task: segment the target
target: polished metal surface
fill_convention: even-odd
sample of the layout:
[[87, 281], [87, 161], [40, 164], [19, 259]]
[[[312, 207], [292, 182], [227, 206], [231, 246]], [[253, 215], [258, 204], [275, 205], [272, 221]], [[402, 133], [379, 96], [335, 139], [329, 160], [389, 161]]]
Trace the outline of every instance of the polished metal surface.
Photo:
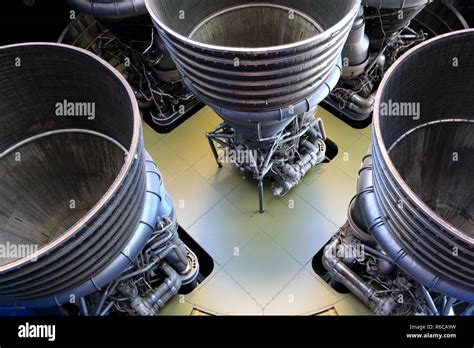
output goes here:
[[[198, 42], [220, 46], [241, 47], [248, 47], [252, 48], [267, 47], [290, 44], [308, 39], [321, 33], [323, 29], [318, 22], [309, 17], [305, 13], [298, 11], [294, 11], [294, 16], [293, 20], [288, 20], [289, 13], [293, 9], [285, 7], [269, 4], [265, 5], [261, 4], [245, 4], [242, 5], [224, 9], [207, 18], [194, 28], [194, 30], [189, 34], [189, 38]], [[281, 25], [285, 21], [289, 22], [287, 26]], [[257, 18], [263, 18], [259, 22]]]
[[426, 286], [437, 287], [438, 283], [446, 282], [456, 288], [473, 293], [474, 279], [474, 186], [472, 180], [474, 165], [472, 158], [474, 147], [474, 114], [472, 110], [472, 101], [474, 97], [474, 71], [471, 54], [474, 47], [474, 30], [465, 30], [441, 36], [422, 44], [405, 55], [390, 69], [380, 87], [376, 103], [374, 122], [373, 180], [376, 198], [393, 238], [401, 244], [406, 254], [419, 262], [419, 267], [437, 275], [438, 280]]
[[[0, 47], [0, 114], [2, 126], [0, 130], [0, 239], [1, 245], [34, 245], [38, 250], [31, 254], [2, 259], [0, 267], [0, 298], [19, 299], [46, 296], [79, 286], [101, 272], [121, 252], [139, 226], [146, 192], [145, 153], [143, 149], [138, 106], [131, 90], [121, 76], [103, 61], [84, 50], [58, 44], [36, 43]], [[132, 257], [135, 250], [129, 250]]]
[[251, 120], [267, 120], [264, 115], [258, 115], [259, 111], [280, 109], [299, 102], [310, 96], [321, 86], [334, 68], [358, 10], [359, 0], [313, 1], [295, 1], [285, 0], [261, 2], [251, 2], [231, 0], [221, 1], [163, 1], [147, 0], [147, 7], [166, 45], [184, 78], [185, 83], [205, 102], [216, 109], [223, 108], [254, 113], [246, 117]]
[[[78, 129], [66, 129], [60, 132], [49, 132], [33, 137], [10, 149], [1, 160], [0, 164], [5, 175], [0, 178], [2, 195], [2, 212], [0, 216], [2, 228], [2, 239], [13, 239], [17, 242], [32, 243], [41, 247], [56, 239], [91, 209], [112, 184], [123, 163], [124, 151], [99, 133], [85, 131]], [[1, 258], [0, 264], [6, 263], [7, 259]], [[70, 155], [73, 149], [74, 156]], [[54, 161], [48, 159], [59, 159]]]

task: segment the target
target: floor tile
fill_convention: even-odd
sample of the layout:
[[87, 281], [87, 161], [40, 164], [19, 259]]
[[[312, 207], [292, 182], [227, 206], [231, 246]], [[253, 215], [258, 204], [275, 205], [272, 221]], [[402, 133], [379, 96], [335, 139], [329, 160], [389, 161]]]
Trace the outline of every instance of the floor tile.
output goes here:
[[[300, 196], [298, 196], [294, 189], [292, 190], [282, 197], [276, 197], [271, 194], [269, 185], [264, 189], [267, 191], [265, 196], [267, 209], [266, 207], [265, 214], [260, 214], [258, 211], [254, 211], [251, 217], [254, 223], [269, 235], [276, 237], [277, 231], [281, 229], [285, 226], [291, 229], [291, 222], [295, 220], [294, 217], [298, 215], [295, 210], [295, 206], [299, 206], [299, 201], [302, 200]], [[276, 219], [281, 218], [283, 218], [284, 224], [275, 229], [268, 228], [269, 226], [273, 226]], [[270, 203], [270, 209], [268, 206], [268, 199]], [[285, 219], [286, 215], [290, 218]], [[290, 225], [286, 224], [287, 221]]]
[[[311, 267], [311, 259], [346, 219], [347, 206], [356, 189], [355, 177], [360, 165], [359, 155], [365, 154], [370, 140], [370, 128], [356, 131], [322, 109], [318, 112], [325, 122], [327, 135], [339, 145], [340, 153], [331, 163], [319, 165], [309, 172], [298, 186], [282, 198], [273, 197], [269, 182], [265, 182], [265, 214], [258, 213], [258, 190], [256, 181], [248, 173], [246, 180], [239, 170], [229, 165], [218, 168], [206, 139], [205, 134], [223, 121], [209, 108], [205, 107], [169, 134], [163, 135], [157, 134], [148, 125], [143, 127], [146, 147], [162, 171], [168, 192], [174, 201], [180, 223], [215, 260], [215, 270], [191, 294], [185, 295], [184, 302], [177, 296], [160, 315], [176, 314], [189, 315], [195, 308], [213, 314], [261, 314], [266, 305], [265, 314], [310, 314], [323, 310], [325, 306], [335, 302], [339, 314], [367, 313], [367, 309], [351, 295], [338, 293], [316, 275]], [[349, 161], [343, 161], [345, 152], [349, 153]], [[287, 301], [293, 297], [293, 304]]]
[[233, 166], [229, 165], [225, 165], [221, 168], [217, 168], [215, 174], [209, 179], [209, 183], [218, 191], [222, 194], [226, 196], [231, 192], [238, 186], [245, 181], [245, 180], [240, 170]]
[[247, 244], [260, 230], [250, 220], [250, 218], [245, 216], [227, 200], [223, 199], [195, 223], [191, 227], [188, 232], [220, 265], [224, 265], [233, 257], [236, 250], [242, 250]]
[[320, 177], [322, 173], [328, 169], [333, 164], [330, 162], [328, 163], [321, 163], [312, 168], [303, 178], [301, 181], [301, 184], [309, 185], [313, 184], [316, 179]]
[[296, 188], [296, 192], [309, 203], [337, 226], [342, 226], [347, 219], [347, 208], [349, 203], [356, 191], [356, 180], [350, 177], [338, 168], [333, 165], [321, 175], [311, 186], [305, 185], [301, 185]]
[[[206, 129], [209, 127], [214, 128], [219, 124], [223, 122], [223, 121], [214, 111], [214, 110], [207, 106], [205, 107], [199, 111], [199, 124], [204, 124], [206, 125]], [[213, 129], [208, 129], [207, 132], [211, 130]]]
[[193, 168], [202, 176], [208, 180], [217, 174], [221, 168], [219, 168], [214, 157], [212, 154], [213, 153], [209, 153], [204, 156], [197, 162], [193, 165]]
[[174, 316], [178, 315], [183, 316], [190, 316], [194, 308], [195, 307], [184, 299], [186, 298], [182, 295], [177, 295], [170, 300], [165, 306], [158, 314], [160, 316]]
[[334, 161], [333, 164], [340, 169], [353, 178], [357, 179], [359, 171], [361, 167], [363, 157], [367, 155], [370, 144], [370, 140], [365, 137], [361, 137], [348, 149], [341, 148], [337, 157]]
[[208, 108], [203, 108], [184, 123], [179, 126], [163, 139], [163, 142], [172, 147], [174, 151], [180, 155], [185, 160], [188, 165], [192, 166], [205, 156], [205, 155], [212, 154], [206, 135], [215, 126], [211, 124], [209, 115], [208, 114], [213, 112]]
[[244, 180], [243, 175], [239, 169], [232, 165], [226, 164], [219, 168], [213, 155], [209, 153], [196, 163], [193, 167], [199, 174], [206, 178], [213, 187], [222, 194], [226, 195], [236, 188]]
[[194, 165], [197, 162], [211, 151], [204, 132], [196, 131], [190, 129], [186, 132], [181, 131], [182, 135], [173, 134], [165, 138], [163, 142], [172, 148], [180, 157], [184, 159], [186, 163], [190, 166]]
[[342, 293], [338, 292], [334, 289], [320, 277], [320, 275], [316, 273], [312, 267], [312, 260], [305, 265], [305, 269], [311, 274], [321, 280], [324, 287], [329, 291], [337, 298], [337, 302], [338, 302], [348, 296], [349, 296], [349, 293]]
[[181, 226], [186, 229], [188, 228], [224, 197], [210, 185], [207, 180], [198, 174], [195, 170], [191, 168], [167, 185], [167, 189], [174, 202], [175, 208], [178, 216], [178, 220]]
[[[259, 191], [257, 181], [252, 179], [251, 177], [248, 177], [240, 183], [236, 188], [227, 195], [227, 198], [245, 214], [249, 216], [259, 213]], [[272, 212], [275, 208], [281, 206], [281, 198], [274, 197], [271, 190], [271, 183], [265, 180], [264, 185], [264, 204], [265, 214], [267, 213], [274, 216]]]
[[362, 137], [362, 134], [349, 126], [322, 108], [319, 108], [316, 116], [321, 118], [323, 120], [326, 132], [327, 137], [337, 144], [337, 145], [346, 149], [349, 149], [351, 145], [361, 137]]
[[149, 125], [142, 121], [142, 128], [144, 139], [145, 148], [148, 150], [149, 149], [158, 142], [163, 140], [168, 134], [162, 134], [158, 133], [149, 126]]
[[[273, 226], [277, 232], [276, 237], [276, 241], [296, 260], [301, 264], [305, 264], [311, 260], [314, 256], [330, 239], [338, 230], [337, 226], [312, 207], [307, 203], [301, 200], [291, 212], [286, 216], [276, 219]], [[284, 226], [287, 228], [279, 228], [276, 226]]]
[[264, 309], [265, 315], [309, 315], [320, 312], [333, 306], [338, 300], [324, 285], [323, 281], [312, 275], [307, 270], [303, 268]]
[[367, 316], [372, 315], [368, 307], [357, 298], [354, 295], [350, 294], [342, 300], [336, 303], [334, 306], [338, 315], [344, 316], [345, 315], [365, 315]]
[[279, 292], [298, 272], [303, 267], [289, 255], [270, 237], [263, 233], [261, 233], [250, 242], [247, 247], [241, 251], [239, 256], [234, 257], [224, 268], [261, 306], [267, 305]]
[[363, 129], [360, 129], [359, 132], [363, 134], [366, 137], [370, 139], [372, 139], [372, 130], [373, 128], [371, 123], [369, 126]]
[[151, 147], [148, 152], [157, 164], [163, 176], [165, 183], [169, 184], [175, 180], [178, 176], [182, 175], [190, 168], [182, 158], [176, 153], [172, 147], [161, 141]]
[[194, 304], [199, 308], [205, 311], [213, 314], [230, 315], [263, 315], [262, 307], [224, 270], [220, 270], [213, 278], [202, 287], [189, 296], [189, 301]]

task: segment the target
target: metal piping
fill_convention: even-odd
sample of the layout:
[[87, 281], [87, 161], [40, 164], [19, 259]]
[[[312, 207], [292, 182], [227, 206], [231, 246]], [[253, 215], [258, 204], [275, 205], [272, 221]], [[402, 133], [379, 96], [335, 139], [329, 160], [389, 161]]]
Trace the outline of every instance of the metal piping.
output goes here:
[[323, 265], [333, 279], [341, 283], [371, 309], [376, 315], [389, 315], [396, 304], [394, 300], [389, 296], [377, 295], [375, 289], [371, 287], [358, 276], [340, 259], [336, 255], [335, 251], [339, 242], [337, 239], [333, 239], [333, 241], [324, 248], [324, 255], [322, 259]]
[[362, 4], [367, 7], [373, 7], [379, 9], [392, 9], [397, 10], [401, 9], [421, 6], [426, 5], [432, 2], [434, 0], [362, 0]]
[[371, 114], [373, 112], [375, 103], [375, 98], [374, 96], [370, 96], [367, 98], [363, 98], [357, 94], [353, 94], [349, 99], [353, 102], [346, 104], [349, 109], [362, 116], [366, 116]]
[[175, 270], [167, 264], [163, 262], [161, 268], [168, 277], [164, 282], [151, 293], [146, 296], [140, 297], [136, 297], [131, 303], [132, 308], [140, 315], [145, 316], [153, 316], [157, 314], [161, 308], [163, 308], [168, 301], [177, 294], [181, 287], [182, 283], [181, 278]]
[[369, 39], [365, 32], [365, 21], [363, 18], [364, 11], [362, 6], [361, 6], [357, 17], [350, 32], [347, 40], [344, 45], [342, 53], [343, 59], [343, 79], [352, 79], [362, 74], [369, 61]]
[[70, 6], [74, 9], [98, 18], [113, 19], [122, 19], [136, 16], [146, 14], [147, 12], [144, 0], [103, 0], [99, 1], [95, 0], [68, 0]]
[[370, 46], [378, 50], [385, 46], [385, 41], [390, 39], [394, 35], [398, 33], [410, 24], [411, 20], [415, 18], [432, 0], [372, 0], [365, 0], [366, 9], [365, 13], [367, 29], [367, 33], [370, 38]]
[[[2, 129], [0, 148], [6, 149], [23, 140], [61, 128], [84, 129], [108, 135], [127, 148], [127, 157], [114, 145], [103, 145], [103, 151], [110, 151], [110, 172], [118, 177], [109, 179], [111, 186], [104, 189], [104, 196], [98, 196], [96, 202], [89, 202], [93, 206], [81, 207], [86, 211], [76, 221], [65, 219], [56, 227], [41, 223], [44, 219], [51, 223], [56, 216], [46, 216], [55, 212], [60, 216], [62, 204], [55, 204], [55, 199], [63, 199], [60, 192], [49, 191], [54, 197], [34, 193], [48, 182], [40, 175], [50, 176], [49, 171], [62, 171], [65, 177], [69, 170], [69, 166], [61, 166], [61, 161], [54, 162], [56, 166], [36, 167], [36, 177], [43, 181], [29, 190], [20, 190], [32, 180], [22, 176], [10, 182], [8, 176], [1, 178], [6, 181], [1, 187], [4, 197], [16, 197], [18, 202], [24, 201], [24, 211], [15, 211], [20, 220], [31, 222], [39, 221], [35, 229], [31, 229], [27, 223], [16, 225], [7, 217], [8, 223], [2, 223], [5, 232], [12, 230], [14, 236], [23, 234], [31, 236], [42, 233], [50, 237], [46, 240], [42, 239], [38, 253], [0, 267], [0, 298], [22, 298], [40, 297], [79, 285], [105, 268], [131, 237], [129, 228], [137, 226], [132, 218], [140, 216], [146, 187], [146, 177], [143, 171], [145, 159], [140, 131], [140, 123], [138, 109], [133, 93], [120, 75], [90, 52], [64, 45], [36, 43], [7, 46], [0, 49], [0, 60], [10, 60], [10, 53], [22, 58], [31, 80], [27, 82], [17, 76], [15, 71], [6, 65], [2, 72], [6, 82], [0, 87], [2, 91], [9, 91], [14, 84], [17, 93], [4, 92], [0, 95], [8, 95], [9, 101], [19, 97], [22, 101], [17, 107], [2, 111], [3, 121], [10, 125]], [[83, 154], [81, 150], [98, 141], [104, 142], [108, 140], [86, 133], [55, 134], [26, 144], [16, 151], [26, 153], [30, 150], [47, 155], [52, 146], [58, 146], [55, 156], [65, 155], [66, 147], [60, 145], [60, 140], [66, 136], [71, 147], [75, 147], [76, 158], [70, 160], [70, 165], [78, 165], [77, 160]], [[84, 121], [83, 117], [60, 117], [56, 116], [58, 96], [62, 96], [64, 100], [94, 100], [97, 119]], [[91, 249], [95, 250], [107, 240], [109, 231], [114, 231], [114, 236], [110, 241], [115, 244], [116, 251], [112, 253], [105, 246], [97, 251], [98, 260], [92, 265], [86, 267], [92, 260], [88, 258], [84, 259], [84, 254]], [[103, 79], [92, 88], [84, 90], [82, 79], [88, 79], [87, 75], [81, 75], [77, 72], [87, 70]], [[1, 164], [17, 173], [14, 159], [12, 153], [3, 158]], [[49, 197], [49, 210], [37, 215], [30, 215], [39, 208], [44, 197]], [[45, 66], [41, 60], [34, 59], [38, 50], [56, 64]], [[2, 199], [2, 211], [8, 214], [14, 207], [9, 199]], [[114, 97], [93, 99], [92, 95], [96, 93], [106, 96], [110, 94], [110, 84], [115, 86]], [[75, 189], [75, 198], [81, 198], [81, 189], [88, 186], [79, 186], [77, 181], [74, 186], [65, 186]], [[132, 204], [128, 209], [130, 218], [125, 219], [121, 212], [127, 204]], [[88, 193], [81, 201], [85, 205], [95, 195]], [[116, 127], [111, 130], [108, 122], [112, 116]], [[33, 165], [34, 161], [24, 160], [22, 166]], [[19, 189], [15, 183], [19, 180], [26, 180]], [[25, 127], [26, 122], [34, 122], [35, 127]], [[76, 71], [75, 77], [71, 79], [70, 71]], [[67, 88], [56, 81], [66, 81]], [[37, 262], [27, 262], [33, 257], [37, 258]], [[79, 267], [75, 262], [83, 263], [84, 269]], [[39, 104], [33, 96], [43, 99]], [[98, 150], [96, 156], [104, 155]], [[4, 190], [12, 190], [9, 195]], [[89, 163], [95, 163], [92, 157]], [[75, 279], [65, 282], [69, 278]]]
[[[427, 287], [456, 298], [472, 302], [474, 297], [474, 231], [472, 221], [472, 187], [471, 183], [472, 161], [454, 161], [453, 151], [467, 155], [474, 147], [473, 140], [474, 123], [472, 112], [469, 106], [472, 99], [472, 89], [462, 83], [474, 75], [474, 71], [470, 65], [461, 65], [454, 70], [450, 64], [443, 66], [441, 62], [450, 61], [455, 57], [461, 61], [470, 60], [467, 52], [474, 43], [474, 30], [464, 30], [440, 36], [419, 45], [407, 53], [390, 68], [380, 86], [374, 114], [373, 163], [371, 182], [364, 185], [369, 191], [360, 195], [362, 211], [366, 216], [367, 225], [374, 230], [374, 236], [388, 254], [392, 257], [399, 257], [404, 270]], [[384, 110], [393, 105], [418, 105], [418, 110], [406, 110], [398, 117], [388, 117]], [[426, 86], [439, 86], [434, 94], [426, 94]], [[425, 172], [417, 174], [412, 161], [416, 161]], [[457, 115], [457, 119], [446, 119], [446, 113]], [[405, 81], [400, 76], [412, 76], [415, 80]], [[457, 164], [448, 166], [438, 165], [444, 161]], [[452, 98], [459, 101], [455, 104], [451, 103]], [[443, 110], [439, 105], [448, 105]], [[407, 162], [407, 154], [412, 160]], [[410, 271], [410, 261], [414, 265]]]

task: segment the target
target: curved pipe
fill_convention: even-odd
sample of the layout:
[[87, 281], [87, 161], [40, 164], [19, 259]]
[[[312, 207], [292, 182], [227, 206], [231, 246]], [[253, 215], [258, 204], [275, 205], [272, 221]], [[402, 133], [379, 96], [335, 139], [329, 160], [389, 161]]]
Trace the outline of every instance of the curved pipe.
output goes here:
[[462, 14], [450, 3], [447, 1], [441, 0], [432, 3], [428, 6], [416, 17], [412, 21], [412, 29], [418, 31], [421, 29], [432, 37], [458, 30], [468, 29], [469, 26]]
[[[342, 73], [342, 59], [340, 56], [336, 65], [333, 69], [328, 77], [318, 89], [311, 95], [292, 106], [284, 108], [260, 112], [247, 112], [234, 110], [218, 106], [212, 101], [200, 95], [200, 99], [207, 104], [223, 119], [247, 139], [251, 142], [256, 139], [262, 139], [273, 137], [278, 131], [283, 129], [294, 119], [295, 115], [302, 114], [314, 110], [321, 101], [325, 99], [336, 85]], [[190, 80], [183, 78], [184, 85], [196, 96], [196, 90]], [[260, 124], [253, 122], [256, 119], [260, 120]]]
[[93, 16], [98, 18], [115, 19], [121, 19], [146, 14], [147, 12], [144, 0], [69, 0], [69, 4], [73, 9]]
[[[380, 85], [374, 113], [373, 151], [370, 190], [375, 190], [373, 206], [378, 212], [369, 210], [371, 216], [366, 216], [369, 228], [381, 217], [381, 226], [372, 226], [380, 234], [380, 238], [373, 234], [385, 250], [383, 243], [395, 253], [406, 253], [413, 266], [406, 262], [403, 269], [425, 285], [456, 298], [473, 300], [474, 296], [474, 243], [472, 223], [472, 161], [460, 162], [455, 165], [449, 164], [453, 149], [463, 148], [469, 154], [474, 146], [472, 135], [474, 122], [470, 108], [472, 89], [464, 87], [463, 82], [469, 81], [474, 72], [471, 65], [460, 65], [459, 70], [441, 64], [447, 58], [439, 53], [448, 52], [449, 57], [457, 57], [461, 61], [470, 59], [469, 50], [474, 44], [474, 30], [464, 30], [440, 36], [417, 46], [398, 60], [388, 71]], [[417, 100], [420, 110], [417, 117], [386, 117], [383, 108], [388, 99], [400, 103]], [[436, 86], [434, 94], [426, 94], [426, 86]], [[455, 114], [457, 119], [446, 118], [446, 114]], [[380, 233], [380, 229], [385, 229], [386, 235]], [[450, 103], [454, 97], [459, 102]], [[403, 76], [412, 76], [408, 81]]]
[[371, 114], [372, 113], [374, 109], [375, 99], [372, 95], [367, 98], [363, 98], [356, 94], [353, 94], [350, 99], [352, 102], [348, 104], [347, 105], [348, 108], [353, 111], [360, 115], [366, 116]]
[[390, 315], [395, 305], [394, 301], [390, 296], [377, 294], [375, 289], [369, 285], [349, 268], [344, 262], [335, 255], [335, 251], [339, 242], [339, 239], [335, 239], [325, 247], [322, 262], [324, 267], [334, 280], [344, 285], [348, 289], [377, 315]]
[[148, 316], [156, 315], [159, 311], [169, 300], [177, 294], [182, 285], [182, 281], [181, 278], [173, 268], [165, 263], [160, 267], [167, 276], [167, 277], [164, 281], [154, 292], [149, 294], [145, 297], [137, 297], [132, 302], [132, 306], [139, 315]]
[[399, 32], [408, 26], [412, 19], [416, 17], [430, 2], [430, 0], [366, 0], [365, 3], [367, 7], [366, 16], [366, 33], [371, 38], [370, 45], [375, 51], [380, 51], [385, 44], [387, 39]]
[[374, 296], [375, 291], [364, 283], [365, 282], [353, 272], [350, 269], [343, 261], [335, 257], [331, 251], [337, 247], [339, 240], [335, 239], [325, 247], [324, 257], [322, 258], [324, 267], [329, 273], [333, 279], [339, 282], [349, 289], [353, 293], [363, 302], [368, 306], [372, 308], [374, 303], [380, 300], [378, 297]]
[[[177, 2], [170, 0], [144, 0], [160, 36], [174, 60], [187, 86], [196, 96], [209, 105], [232, 126], [239, 123], [243, 134], [247, 125], [251, 134], [256, 123], [267, 130], [261, 133], [261, 138], [270, 138], [286, 127], [284, 120], [291, 121], [295, 116], [308, 110], [307, 104], [322, 86], [336, 64], [360, 6], [360, 0], [307, 1], [281, 0], [261, 3], [238, 0], [200, 2], [196, 0]], [[283, 32], [276, 36], [274, 23], [279, 23], [286, 18], [288, 9], [294, 9], [296, 20]], [[261, 26], [256, 25], [259, 13], [267, 14], [268, 22]], [[180, 10], [190, 15], [183, 21], [173, 14]], [[235, 26], [237, 19], [246, 23]], [[268, 30], [268, 35], [262, 34], [262, 30]], [[262, 134], [271, 128], [268, 135]], [[273, 121], [280, 123], [266, 124]]]

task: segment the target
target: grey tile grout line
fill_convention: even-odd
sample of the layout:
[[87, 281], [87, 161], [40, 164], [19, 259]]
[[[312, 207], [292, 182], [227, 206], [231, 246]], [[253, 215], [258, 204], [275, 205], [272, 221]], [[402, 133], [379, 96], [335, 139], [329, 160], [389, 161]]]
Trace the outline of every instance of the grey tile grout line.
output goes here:
[[[295, 193], [296, 195], [306, 203], [309, 205], [325, 218], [327, 220], [332, 223], [335, 227], [337, 229], [341, 228], [337, 225], [337, 223], [323, 213], [317, 208], [315, 207], [308, 201], [303, 197], [301, 196], [296, 192]], [[335, 234], [337, 231], [336, 229], [336, 231]]]
[[[253, 225], [262, 233], [263, 233], [272, 240], [288, 255], [296, 262], [300, 265], [302, 264], [290, 253], [284, 248], [278, 240], [264, 230], [259, 226], [251, 221], [252, 217], [259, 213], [258, 212], [248, 217], [249, 222]], [[294, 192], [296, 195], [317, 212], [333, 225], [334, 225], [335, 229], [335, 234], [338, 228], [337, 224], [321, 212], [310, 203], [307, 201], [296, 192]], [[231, 204], [235, 208], [245, 216], [245, 213], [237, 206], [234, 203], [227, 199], [227, 202]], [[241, 250], [244, 250], [256, 236], [255, 236], [249, 240]], [[236, 257], [234, 256], [221, 267], [224, 267]], [[241, 185], [240, 183], [235, 189]], [[271, 214], [273, 218], [277, 218]], [[285, 206], [281, 201], [280, 203]], [[224, 198], [228, 197], [226, 195]]]
[[[211, 210], [226, 197], [224, 195], [216, 189], [213, 187], [214, 190], [219, 194], [220, 198], [220, 199], [213, 204], [201, 215], [196, 218], [190, 225], [186, 227], [186, 229], [190, 229], [191, 227], [199, 221]], [[194, 170], [199, 177], [203, 180], [207, 182], [206, 178], [205, 178], [198, 172], [192, 167], [188, 167], [190, 168], [186, 169], [185, 173], [192, 169], [193, 170]], [[175, 180], [172, 182], [176, 182], [176, 178]]]
[[222, 269], [237, 285], [253, 300], [262, 310], [262, 315], [263, 313], [263, 308], [262, 306], [252, 294], [236, 279], [223, 267]]
[[[287, 281], [282, 287], [270, 300], [263, 308], [264, 312], [265, 311], [265, 307], [266, 309], [270, 303], [271, 304], [282, 291], [298, 276], [302, 270], [305, 270], [305, 266], [302, 266], [293, 276], [292, 278]], [[299, 262], [297, 263], [300, 265], [301, 265]]]
[[[258, 225], [251, 221], [251, 219], [255, 214], [248, 216], [237, 206], [227, 198], [227, 202], [236, 208], [259, 232], [254, 235], [245, 245], [241, 250], [245, 250], [253, 240], [259, 236], [259, 233], [262, 233], [274, 241], [279, 248], [294, 260], [297, 264], [301, 266], [298, 270], [267, 303], [267, 304], [263, 306], [249, 293], [247, 289], [230, 274], [225, 268], [236, 256], [231, 257], [225, 264], [221, 265], [217, 260], [213, 259], [219, 266], [220, 269], [210, 278], [209, 278], [205, 284], [213, 279], [219, 272], [224, 271], [233, 281], [237, 283], [242, 290], [251, 297], [254, 302], [264, 311], [268, 306], [301, 272], [306, 270], [306, 263], [304, 266], [297, 260], [271, 235], [266, 232]], [[228, 197], [233, 192], [244, 183], [239, 183], [229, 192], [225, 194], [214, 188], [221, 196], [219, 200], [215, 204], [211, 205], [205, 213], [201, 215], [187, 227], [189, 229], [202, 219], [218, 204]], [[192, 165], [173, 149], [173, 153], [185, 163], [189, 167], [184, 171], [187, 172], [192, 168], [203, 180], [210, 181], [216, 174], [208, 179], [204, 177], [197, 171], [195, 167], [198, 162], [208, 155], [208, 154], [201, 155]], [[327, 216], [296, 192], [295, 193], [296, 195], [322, 216], [328, 220], [337, 228], [337, 224]], [[336, 165], [334, 165], [340, 172], [345, 174], [348, 178], [355, 179]], [[151, 147], [156, 146], [165, 139], [163, 138], [154, 143]], [[360, 133], [361, 137], [358, 138], [354, 143], [360, 140], [366, 134]], [[165, 144], [171, 148], [174, 148], [169, 144]], [[338, 303], [344, 299], [341, 299], [335, 303]], [[272, 218], [276, 218], [273, 214]], [[316, 178], [315, 181], [320, 178]], [[201, 289], [197, 293], [203, 290]], [[190, 303], [194, 306], [195, 304]]]
[[[289, 282], [295, 278], [301, 271], [301, 270], [305, 268], [305, 266], [303, 265], [284, 249], [274, 238], [264, 231], [257, 226], [256, 226], [260, 231], [260, 232], [264, 234], [274, 242], [275, 242], [278, 248], [279, 248], [292, 259], [302, 268], [299, 268], [298, 270], [288, 282], [284, 284], [282, 288], [279, 290], [277, 294], [279, 294]], [[254, 237], [249, 240], [249, 242], [241, 249], [243, 250], [254, 240], [260, 235], [258, 234], [257, 233]], [[222, 266], [222, 270], [223, 268], [225, 271], [225, 268], [231, 261], [240, 256], [233, 256], [226, 264]], [[244, 286], [240, 284], [237, 280], [232, 277], [230, 273], [226, 270], [226, 272], [230, 276], [243, 288], [244, 288]], [[274, 298], [273, 296], [270, 301], [266, 304], [268, 305]], [[249, 295], [253, 297], [249, 292]], [[254, 300], [258, 303], [256, 299]], [[246, 292], [248, 292], [247, 289]], [[263, 306], [262, 309], [264, 308]]]
[[[215, 278], [218, 273], [223, 269], [219, 265], [219, 269], [214, 272], [214, 269], [213, 272], [207, 277], [206, 277], [204, 281], [198, 285], [198, 287], [190, 293], [185, 295], [184, 294], [185, 301], [187, 301], [192, 304], [195, 305], [195, 303], [191, 302], [193, 297], [194, 296], [202, 291], [211, 280]], [[188, 296], [188, 295], [192, 295], [193, 296]]]
[[[194, 167], [195, 164], [207, 155], [208, 154], [206, 154], [201, 157], [193, 164], [189, 164], [188, 161], [181, 156], [178, 151], [175, 151], [175, 148], [171, 145], [167, 143], [168, 144], [164, 144], [171, 149], [173, 154], [174, 155], [184, 162], [188, 168], [184, 171], [186, 172], [190, 169]], [[148, 149], [145, 149], [149, 152], [150, 152], [152, 148], [158, 145], [159, 145], [159, 143], [165, 140], [164, 137], [163, 139], [159, 139], [159, 141], [153, 145]], [[158, 161], [158, 159], [152, 158], [156, 161]], [[180, 175], [184, 174], [185, 173], [181, 173]]]
[[[279, 248], [294, 260], [297, 264], [302, 265], [299, 261], [295, 259], [293, 255], [290, 254], [274, 237], [269, 234], [259, 226], [251, 221], [251, 218], [257, 214], [261, 213], [257, 213], [247, 218], [251, 224], [259, 230], [259, 232], [264, 234], [272, 240], [272, 241], [276, 243]], [[258, 238], [258, 233], [250, 239], [245, 245], [242, 249], [242, 251], [245, 250], [252, 240], [253, 241], [257, 236]], [[233, 256], [223, 267], [227, 266], [236, 256]], [[228, 200], [232, 205], [238, 209], [233, 203]], [[275, 218], [273, 215], [271, 217]]]
[[[210, 206], [208, 210], [207, 210], [201, 215], [194, 220], [190, 225], [186, 227], [186, 230], [188, 230], [204, 217], [207, 213], [219, 204], [225, 197], [221, 194], [219, 193], [221, 196], [219, 200], [215, 203]], [[184, 228], [184, 226], [181, 227]]]

